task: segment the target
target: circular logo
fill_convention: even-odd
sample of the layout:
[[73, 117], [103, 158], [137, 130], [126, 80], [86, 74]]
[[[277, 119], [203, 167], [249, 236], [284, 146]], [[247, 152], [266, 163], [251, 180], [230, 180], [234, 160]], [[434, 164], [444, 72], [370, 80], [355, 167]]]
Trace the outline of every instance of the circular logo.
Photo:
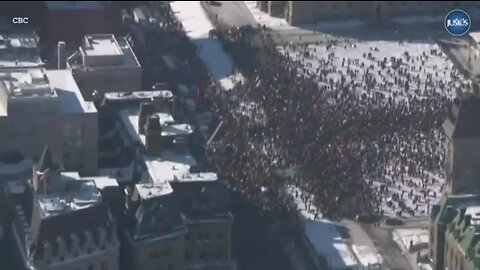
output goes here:
[[445, 18], [444, 23], [446, 29], [451, 35], [458, 36], [462, 36], [466, 34], [469, 30], [471, 26], [471, 21], [469, 16], [466, 12], [462, 10], [457, 9], [449, 12]]

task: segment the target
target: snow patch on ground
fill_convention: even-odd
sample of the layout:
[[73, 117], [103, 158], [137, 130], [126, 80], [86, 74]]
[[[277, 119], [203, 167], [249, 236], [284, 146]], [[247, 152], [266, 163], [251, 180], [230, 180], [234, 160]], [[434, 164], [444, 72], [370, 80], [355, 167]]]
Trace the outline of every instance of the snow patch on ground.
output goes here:
[[[317, 218], [315, 221], [315, 214], [316, 210], [313, 205], [308, 211], [301, 198], [301, 192], [297, 187], [289, 186], [288, 191], [293, 197], [301, 219], [305, 226], [305, 232], [310, 242], [317, 254], [321, 254], [327, 257], [332, 268], [337, 269], [348, 267], [354, 267], [359, 266], [359, 261], [353, 253], [348, 245], [336, 228], [337, 224], [324, 218]], [[298, 198], [294, 195], [299, 194]]]
[[393, 238], [394, 240], [404, 252], [409, 250], [410, 246], [410, 243], [412, 243], [413, 248], [420, 247], [428, 245], [429, 239], [429, 231], [425, 229], [411, 228], [413, 229], [397, 229], [393, 231]]
[[171, 2], [171, 6], [176, 16], [182, 24], [188, 36], [197, 47], [199, 56], [205, 63], [215, 80], [219, 81], [221, 86], [227, 90], [233, 89], [234, 83], [231, 78], [233, 69], [233, 63], [228, 54], [224, 51], [221, 43], [216, 39], [209, 39], [208, 34], [214, 27], [204, 12], [203, 8], [201, 5], [200, 1], [177, 1]]

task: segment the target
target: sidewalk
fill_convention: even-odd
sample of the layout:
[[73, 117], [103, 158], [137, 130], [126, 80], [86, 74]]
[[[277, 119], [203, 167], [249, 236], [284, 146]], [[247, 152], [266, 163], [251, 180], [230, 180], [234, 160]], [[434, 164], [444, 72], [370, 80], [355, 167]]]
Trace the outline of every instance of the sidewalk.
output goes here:
[[380, 266], [383, 262], [383, 259], [374, 244], [372, 240], [362, 227], [357, 223], [353, 221], [347, 220], [343, 220], [339, 223], [347, 228], [350, 235], [349, 243], [355, 256], [356, 256], [359, 262], [364, 266], [380, 264]]

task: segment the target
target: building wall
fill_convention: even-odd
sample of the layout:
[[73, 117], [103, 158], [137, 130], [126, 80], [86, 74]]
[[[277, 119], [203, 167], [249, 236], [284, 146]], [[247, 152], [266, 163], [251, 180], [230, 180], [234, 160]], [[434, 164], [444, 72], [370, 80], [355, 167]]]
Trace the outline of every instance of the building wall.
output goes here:
[[471, 261], [470, 263], [463, 254], [462, 250], [459, 247], [457, 240], [450, 234], [447, 237], [446, 241], [445, 250], [445, 262], [444, 267], [446, 267], [450, 270], [464, 270], [475, 269], [474, 267], [472, 268], [466, 268], [467, 265], [470, 265]]
[[393, 17], [415, 15], [428, 15], [443, 14], [454, 8], [462, 8], [467, 9], [475, 5], [477, 1], [381, 1], [317, 1], [313, 2], [303, 1], [289, 1], [287, 7], [289, 10], [286, 17], [287, 21], [293, 25], [305, 24], [328, 20], [356, 19], [365, 20], [377, 20], [388, 19]]
[[188, 265], [197, 264], [205, 264], [222, 262], [227, 264], [231, 262], [232, 258], [231, 253], [232, 238], [231, 240], [231, 222], [216, 222], [194, 223], [188, 223], [189, 232], [187, 236], [186, 257]]
[[47, 18], [43, 30], [45, 31], [48, 44], [53, 45], [60, 41], [65, 41], [67, 46], [74, 48], [80, 45], [82, 37], [87, 34], [106, 33], [121, 34], [123, 30], [122, 27], [120, 14], [116, 10], [106, 9], [93, 9], [81, 10], [77, 9], [61, 10], [49, 10], [47, 13]]
[[445, 226], [442, 224], [437, 224], [433, 221], [430, 226], [429, 247], [429, 256], [431, 259], [432, 265], [434, 270], [444, 270], [444, 264], [445, 242]]
[[116, 270], [120, 269], [119, 260], [119, 245], [115, 246], [117, 247], [107, 249], [103, 251], [97, 250], [91, 254], [85, 254], [76, 258], [68, 259], [61, 263], [57, 263], [41, 268], [43, 270]]
[[100, 93], [130, 91], [137, 91], [141, 90], [141, 82], [142, 72], [140, 67], [134, 68], [118, 67], [120, 68], [112, 67], [104, 67], [106, 68], [78, 69], [73, 69], [73, 76], [85, 100], [92, 100], [92, 94], [95, 89]]
[[480, 176], [480, 139], [465, 139], [456, 139], [451, 146], [453, 149], [450, 154], [452, 158], [450, 162], [452, 167], [451, 178], [447, 183], [447, 192], [454, 194], [467, 191], [471, 192], [474, 190], [479, 188], [478, 179]]
[[18, 114], [0, 117], [0, 129], [4, 132], [0, 132], [0, 149], [3, 151], [18, 151], [28, 158], [39, 158], [45, 146], [48, 145], [55, 157], [61, 158], [64, 162], [66, 169], [71, 170], [77, 170], [83, 174], [93, 174], [97, 172], [98, 148], [98, 117], [97, 113], [66, 114], [49, 114]]
[[167, 239], [161, 239], [157, 240], [153, 239], [151, 241], [139, 242], [131, 247], [132, 253], [133, 270], [183, 270], [185, 266], [185, 232], [174, 237]]

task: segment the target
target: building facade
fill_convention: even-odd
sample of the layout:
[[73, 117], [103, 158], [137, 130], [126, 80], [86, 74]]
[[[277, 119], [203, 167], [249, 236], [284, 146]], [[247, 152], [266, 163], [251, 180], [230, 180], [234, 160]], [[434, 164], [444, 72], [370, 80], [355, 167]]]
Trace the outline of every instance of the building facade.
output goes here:
[[[96, 34], [83, 37], [82, 44], [76, 52], [66, 59], [66, 68], [71, 70], [77, 84], [86, 100], [92, 100], [92, 95], [95, 90], [101, 94], [108, 92], [128, 92], [141, 90], [142, 69], [132, 49], [125, 38], [117, 38], [113, 35], [109, 34]], [[64, 55], [60, 51], [58, 55]]]
[[431, 214], [429, 244], [429, 256], [431, 264], [434, 270], [455, 269], [477, 269], [480, 262], [478, 240], [478, 236], [480, 216], [478, 215], [480, 208], [480, 195], [450, 195], [444, 196], [438, 204], [433, 206]]
[[40, 50], [38, 45], [39, 41], [39, 37], [34, 33], [28, 33], [13, 34], [3, 35], [5, 34], [0, 35], [0, 70], [5, 69], [9, 70], [18, 68], [22, 69], [27, 68], [40, 68], [45, 65], [40, 57]]
[[38, 160], [45, 145], [49, 145], [52, 152], [57, 157], [62, 160], [66, 169], [70, 171], [78, 171], [83, 174], [95, 174], [97, 170], [98, 115], [93, 103], [84, 101], [78, 88], [69, 70], [17, 69], [6, 71], [0, 71], [0, 131], [0, 148], [3, 153], [18, 152], [27, 158]]
[[96, 270], [119, 269], [119, 254], [120, 244], [117, 237], [116, 226], [108, 207], [94, 181], [79, 177], [78, 173], [70, 172], [61, 172], [60, 165], [54, 162], [51, 153], [47, 146], [44, 151], [39, 162], [33, 169], [33, 179], [21, 189], [17, 188], [11, 192], [15, 202], [15, 217], [11, 227], [19, 251], [24, 263], [25, 269], [52, 270], [77, 269], [82, 270]]
[[310, 24], [322, 21], [335, 20], [357, 19], [362, 20], [373, 20], [380, 21], [396, 17], [418, 15], [442, 15], [453, 9], [457, 8], [468, 9], [478, 4], [474, 1], [447, 1], [443, 2], [423, 1], [324, 1], [257, 1], [258, 5], [262, 11], [267, 12], [273, 16], [284, 17], [291, 25]]
[[[231, 236], [233, 216], [230, 212], [229, 203], [230, 199], [228, 189], [215, 173], [204, 172], [190, 152], [193, 128], [186, 124], [175, 122], [172, 113], [172, 108], [168, 99], [162, 98], [151, 102], [141, 103], [140, 108], [136, 107], [120, 110], [122, 131], [128, 139], [127, 146], [133, 146], [137, 149], [133, 174], [135, 189], [127, 192], [128, 196], [127, 201], [130, 226], [125, 233], [129, 247], [126, 252], [132, 255], [131, 269], [163, 269], [167, 270], [182, 269], [235, 269], [231, 248], [232, 243]], [[165, 218], [163, 230], [157, 231], [148, 228], [159, 230], [158, 221]], [[157, 217], [163, 210], [165, 213]], [[154, 211], [151, 209], [163, 209]]]
[[467, 97], [455, 101], [448, 111], [447, 118], [443, 124], [443, 128], [448, 140], [447, 149], [446, 166], [445, 170], [446, 174], [445, 193], [452, 194], [478, 192], [480, 187], [478, 180], [480, 176], [480, 129], [477, 122], [477, 117], [480, 113], [480, 99], [475, 97]]

